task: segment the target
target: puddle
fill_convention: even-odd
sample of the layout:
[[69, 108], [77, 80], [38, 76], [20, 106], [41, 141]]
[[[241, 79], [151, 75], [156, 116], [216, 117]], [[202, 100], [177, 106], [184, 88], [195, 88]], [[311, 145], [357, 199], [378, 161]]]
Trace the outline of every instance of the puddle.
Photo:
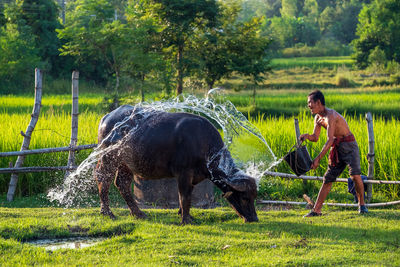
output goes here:
[[107, 238], [101, 237], [97, 238], [85, 237], [72, 237], [70, 238], [65, 238], [45, 239], [37, 240], [26, 242], [29, 244], [36, 246], [46, 248], [44, 249], [53, 251], [59, 249], [78, 249], [87, 247], [92, 246], [100, 242], [105, 240]]

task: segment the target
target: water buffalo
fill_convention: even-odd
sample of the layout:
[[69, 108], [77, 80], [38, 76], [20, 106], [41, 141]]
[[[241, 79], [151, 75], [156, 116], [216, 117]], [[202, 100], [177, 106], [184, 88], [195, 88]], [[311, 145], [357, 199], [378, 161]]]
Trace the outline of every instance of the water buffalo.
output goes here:
[[109, 206], [108, 194], [111, 181], [115, 179], [115, 184], [130, 209], [131, 214], [139, 218], [145, 217], [144, 213], [139, 209], [134, 200], [131, 188], [133, 176], [145, 179], [176, 178], [178, 182], [180, 212], [182, 224], [190, 223], [192, 218], [189, 213], [193, 186], [205, 179], [209, 179], [223, 191], [225, 197], [239, 216], [247, 222], [258, 221], [254, 203], [257, 193], [257, 188], [255, 179], [246, 175], [235, 166], [229, 152], [226, 148], [217, 129], [206, 119], [196, 115], [185, 113], [171, 113], [156, 111], [145, 111], [135, 106], [124, 105], [104, 116], [99, 125], [98, 136], [99, 148], [109, 150], [100, 157], [94, 173], [98, 186], [101, 203], [101, 213], [114, 218]]

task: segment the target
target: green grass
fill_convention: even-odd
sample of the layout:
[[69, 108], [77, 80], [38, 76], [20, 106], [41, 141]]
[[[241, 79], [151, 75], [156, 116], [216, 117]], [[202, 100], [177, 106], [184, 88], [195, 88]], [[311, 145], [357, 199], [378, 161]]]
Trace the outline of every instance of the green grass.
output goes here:
[[331, 68], [345, 66], [351, 67], [354, 63], [354, 61], [351, 57], [347, 56], [339, 56], [337, 57], [306, 57], [284, 58], [276, 58], [271, 60], [271, 65], [273, 69], [284, 69], [296, 67], [324, 68]]
[[[361, 106], [377, 111], [381, 108], [392, 115], [390, 108], [396, 109], [400, 102], [399, 94], [393, 89], [371, 89], [364, 91], [356, 89], [326, 90], [327, 102], [339, 111], [342, 111], [359, 143], [361, 155], [361, 165], [363, 174], [367, 174], [368, 163], [366, 158], [368, 146], [367, 125], [363, 114], [354, 116], [357, 112], [348, 112], [352, 107], [359, 110]], [[41, 115], [32, 137], [30, 148], [60, 147], [69, 145], [71, 123], [69, 113], [71, 100], [65, 96], [43, 97], [43, 107]], [[375, 135], [375, 173], [376, 179], [385, 180], [398, 180], [400, 176], [399, 168], [400, 156], [399, 142], [400, 138], [400, 130], [399, 120], [395, 117], [388, 119], [375, 113], [374, 125]], [[0, 111], [0, 151], [16, 151], [20, 149], [22, 138], [20, 131], [25, 131], [30, 119], [30, 113], [29, 106], [33, 105], [33, 101], [30, 97], [14, 96], [5, 96], [0, 99], [4, 111]], [[272, 110], [250, 120], [260, 129], [266, 140], [278, 158], [283, 157], [294, 143], [294, 134], [293, 117], [272, 116]], [[263, 96], [258, 96], [257, 100], [267, 109], [274, 110], [278, 113], [292, 109], [299, 109], [293, 114], [299, 114], [301, 132], [311, 132], [313, 127], [313, 120], [305, 108], [306, 90], [271, 90]], [[303, 188], [301, 181], [295, 181], [269, 178], [264, 180], [259, 190], [263, 198], [300, 200], [304, 191], [314, 198], [318, 192], [319, 182], [310, 182], [309, 188]], [[106, 111], [100, 108], [101, 104], [101, 96], [83, 95], [80, 100], [87, 105], [86, 110], [80, 110], [78, 139], [78, 144], [89, 144], [96, 143], [97, 129], [99, 120]], [[21, 196], [29, 196], [45, 192], [63, 179], [63, 173], [46, 172], [40, 173], [20, 174], [16, 195]], [[68, 153], [53, 153], [42, 155], [32, 155], [26, 157], [24, 166], [61, 166], [66, 165]], [[399, 199], [400, 191], [399, 186], [377, 185], [373, 187], [375, 201], [383, 201]], [[351, 201], [351, 195], [347, 194], [345, 184], [337, 184], [332, 193], [332, 199], [339, 202]], [[321, 140], [317, 143], [308, 143], [309, 149], [313, 158], [318, 153], [325, 141], [325, 133], [321, 132]], [[0, 191], [3, 195], [8, 190], [9, 174], [0, 174]], [[327, 165], [326, 158], [321, 163], [321, 168], [309, 174], [322, 175]], [[0, 158], [0, 166], [7, 167], [10, 161], [15, 161], [16, 157], [10, 158]], [[77, 153], [78, 163], [87, 157], [91, 150]], [[276, 170], [284, 172], [291, 172], [285, 163], [281, 163]], [[227, 95], [229, 99], [246, 99], [240, 93]], [[245, 103], [241, 105], [236, 103], [239, 108], [245, 107]], [[349, 173], [345, 172], [342, 177], [347, 177]]]
[[[375, 179], [382, 180], [400, 180], [400, 148], [397, 148], [398, 140], [400, 140], [400, 122], [397, 120], [386, 120], [380, 117], [375, 117], [373, 123], [375, 139]], [[283, 157], [295, 143], [294, 121], [293, 118], [286, 118], [282, 117], [276, 118], [271, 117], [267, 118], [259, 117], [258, 119], [250, 120], [261, 132], [274, 153], [279, 158]], [[271, 198], [271, 193], [275, 194], [274, 199], [289, 199], [297, 196], [301, 198], [304, 190], [308, 191], [314, 198], [318, 193], [318, 188], [320, 184], [317, 182], [310, 182], [318, 186], [304, 189], [301, 181], [285, 181], [285, 190], [280, 190], [275, 186], [282, 183], [281, 180], [267, 179], [265, 182], [265, 187], [260, 187], [270, 193], [267, 195]], [[368, 139], [367, 122], [363, 116], [345, 116], [351, 130], [354, 134], [359, 145], [362, 174], [367, 175], [368, 171], [368, 163], [367, 158], [369, 142]], [[400, 189], [398, 185], [374, 185], [374, 196], [375, 200], [384, 201], [388, 199], [399, 199], [400, 193]], [[320, 139], [317, 143], [305, 142], [312, 158], [314, 158], [318, 155], [326, 141], [326, 130], [321, 131]], [[309, 113], [305, 113], [299, 116], [299, 125], [301, 133], [312, 133], [313, 129], [313, 119]], [[334, 199], [343, 201], [351, 196], [347, 191], [347, 184], [343, 183], [336, 183], [333, 190], [335, 195], [330, 196]], [[328, 164], [328, 159], [326, 155], [321, 161], [320, 166], [317, 170], [309, 172], [309, 175], [314, 175], [323, 176]], [[275, 168], [277, 171], [291, 173], [287, 163], [283, 162]], [[350, 177], [347, 168], [341, 176], [344, 178]]]
[[[191, 209], [195, 220], [193, 225], [179, 226], [179, 218], [176, 210], [145, 210], [149, 217], [144, 220], [138, 220], [131, 217], [127, 209], [114, 209], [117, 219], [111, 220], [100, 215], [97, 209], [17, 208], [0, 208], [0, 266], [7, 266], [95, 266], [99, 265], [104, 266], [164, 266], [168, 265], [201, 266], [268, 266], [285, 265], [296, 266], [300, 265], [315, 266], [330, 265], [373, 266], [395, 266], [400, 264], [400, 210], [371, 210], [369, 215], [363, 216], [358, 215], [355, 210], [324, 209], [326, 216], [309, 219], [301, 218], [308, 211], [296, 209], [288, 211], [262, 211], [259, 206], [258, 215], [261, 222], [248, 224], [244, 224], [230, 208], [220, 208], [209, 210]], [[78, 236], [107, 237], [106, 240], [91, 247], [80, 249], [60, 249], [52, 252], [21, 241], [49, 238]]]
[[[397, 87], [378, 90], [361, 90], [351, 89], [347, 90], [333, 89], [328, 89], [322, 90], [325, 96], [327, 106], [336, 110], [341, 113], [345, 113], [353, 115], [365, 115], [366, 112], [370, 112], [377, 116], [381, 116], [389, 119], [393, 117], [399, 120], [400, 116], [400, 110], [399, 106], [400, 100], [400, 88]], [[263, 113], [269, 116], [295, 116], [305, 111], [308, 111], [307, 104], [307, 95], [313, 90], [271, 90], [266, 89], [262, 90], [258, 90], [255, 102], [257, 106], [252, 106], [252, 92], [248, 91], [243, 91], [236, 93], [229, 94], [227, 97], [236, 107], [246, 115], [249, 113], [253, 117]]]

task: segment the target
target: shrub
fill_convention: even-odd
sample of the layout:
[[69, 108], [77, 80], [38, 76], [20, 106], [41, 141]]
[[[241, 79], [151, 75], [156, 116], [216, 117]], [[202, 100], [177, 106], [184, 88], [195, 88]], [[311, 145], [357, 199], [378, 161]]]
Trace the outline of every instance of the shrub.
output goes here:
[[336, 77], [336, 85], [339, 87], [351, 87], [352, 83], [348, 78], [344, 77], [339, 75], [339, 76]]

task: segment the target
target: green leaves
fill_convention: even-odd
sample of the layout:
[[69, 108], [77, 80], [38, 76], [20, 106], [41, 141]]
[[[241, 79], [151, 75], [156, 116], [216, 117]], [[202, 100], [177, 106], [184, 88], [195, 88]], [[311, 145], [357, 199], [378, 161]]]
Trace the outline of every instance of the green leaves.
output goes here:
[[355, 52], [354, 56], [357, 60], [357, 64], [360, 68], [364, 68], [368, 66], [368, 57], [375, 47], [378, 47], [384, 51], [387, 60], [394, 60], [400, 63], [400, 37], [398, 33], [400, 30], [400, 2], [393, 0], [386, 0], [382, 1], [374, 1], [369, 5], [365, 5], [359, 15], [359, 24], [357, 30], [357, 34], [359, 38], [353, 41], [355, 48]]

